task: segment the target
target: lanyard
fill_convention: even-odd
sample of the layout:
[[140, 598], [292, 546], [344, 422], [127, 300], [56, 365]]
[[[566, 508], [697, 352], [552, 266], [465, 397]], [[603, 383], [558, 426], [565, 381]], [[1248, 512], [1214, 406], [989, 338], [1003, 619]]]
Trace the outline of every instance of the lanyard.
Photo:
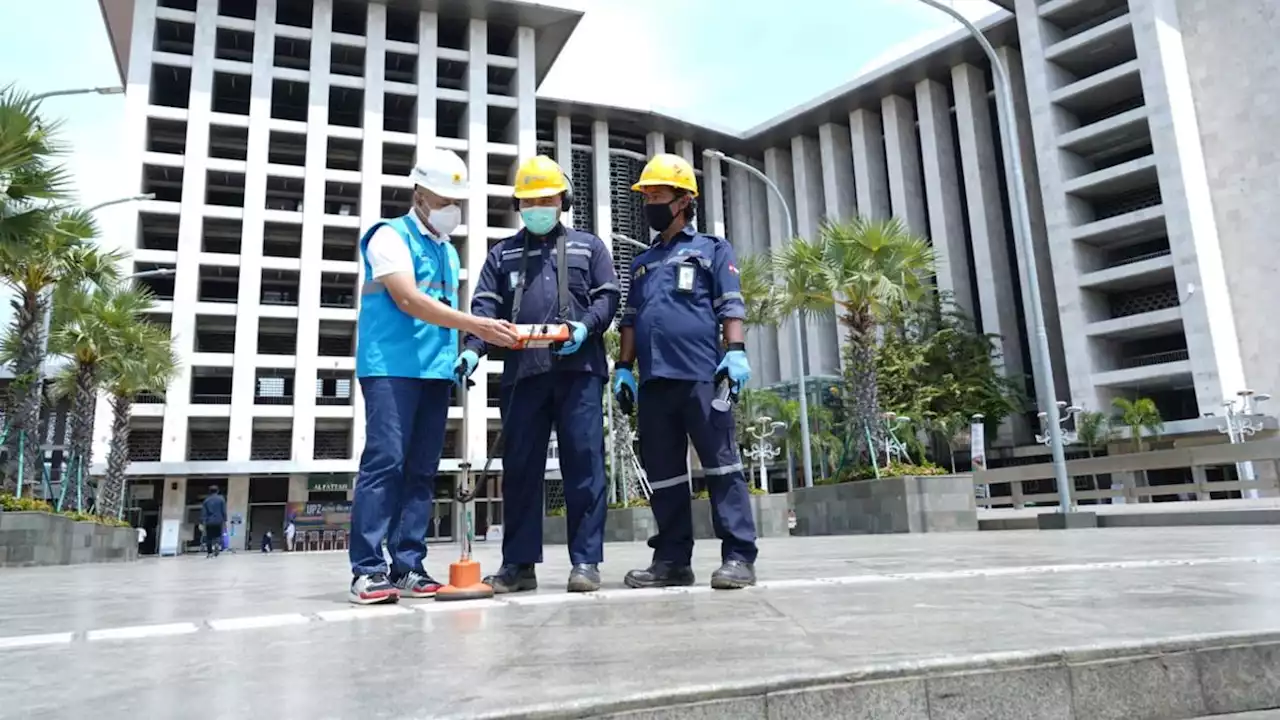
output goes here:
[[[556, 243], [557, 263], [557, 286], [560, 320], [568, 320], [571, 313], [571, 305], [569, 299], [568, 283], [567, 250], [565, 240], [566, 233], [563, 227], [558, 227]], [[525, 244], [521, 257], [520, 267], [512, 305], [511, 321], [518, 323], [524, 290], [527, 270], [528, 259], [531, 254], [530, 237], [526, 230], [525, 235]]]

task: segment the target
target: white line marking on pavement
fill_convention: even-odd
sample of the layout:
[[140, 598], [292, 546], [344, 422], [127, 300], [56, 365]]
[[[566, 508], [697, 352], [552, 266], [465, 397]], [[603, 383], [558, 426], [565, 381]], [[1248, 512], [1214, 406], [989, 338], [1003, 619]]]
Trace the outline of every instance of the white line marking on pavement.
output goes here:
[[194, 633], [200, 629], [194, 622], [150, 625], [94, 630], [87, 632], [85, 638], [90, 641], [136, 639], [140, 638], [151, 637], [169, 636]]
[[[848, 585], [1022, 576], [1114, 570], [1135, 570], [1175, 567], [1280, 563], [1280, 556], [1222, 557], [1118, 561], [975, 568], [913, 572], [888, 572], [832, 577], [780, 579], [762, 581], [748, 591], [765, 591]], [[445, 602], [434, 601], [318, 611], [313, 615], [321, 621], [336, 622], [409, 615], [414, 611], [435, 614], [520, 606], [557, 605], [577, 602], [634, 601], [713, 593], [708, 584], [684, 587], [645, 589], [613, 588], [592, 593], [547, 593], [497, 596], [493, 599]], [[203, 631], [204, 627], [196, 623], [175, 623], [93, 630], [86, 633], [86, 640], [134, 639], [187, 634]], [[207, 626], [215, 632], [308, 624], [313, 618], [301, 613], [207, 620]], [[0, 650], [73, 643], [75, 633], [61, 633], [0, 637]]]
[[211, 620], [207, 623], [214, 631], [225, 631], [276, 627], [309, 623], [310, 619], [303, 614], [286, 614], [250, 617]]
[[75, 633], [68, 632], [64, 633], [39, 634], [20, 636], [0, 637], [0, 649], [13, 649], [61, 644], [69, 644], [73, 639]]
[[372, 605], [374, 606], [316, 612], [316, 614], [322, 621], [335, 622], [410, 614], [414, 611], [409, 608], [397, 605]]

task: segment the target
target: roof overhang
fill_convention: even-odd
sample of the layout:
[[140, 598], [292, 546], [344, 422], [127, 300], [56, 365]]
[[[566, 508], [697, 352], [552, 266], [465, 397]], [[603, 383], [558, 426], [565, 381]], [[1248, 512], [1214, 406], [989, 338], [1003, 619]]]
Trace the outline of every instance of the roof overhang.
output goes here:
[[[480, 19], [518, 26], [531, 27], [536, 31], [535, 67], [538, 85], [547, 74], [583, 15], [581, 11], [533, 0], [364, 0], [370, 4], [377, 3], [399, 8], [413, 8], [436, 13], [444, 17]], [[135, 0], [98, 0], [108, 32], [118, 70], [122, 79], [126, 77], [130, 50]]]
[[990, 2], [1010, 12], [1015, 12], [1015, 4], [1016, 0], [987, 0]]
[[575, 119], [605, 120], [609, 123], [610, 130], [641, 137], [650, 132], [660, 132], [665, 135], [691, 141], [705, 148], [715, 148], [732, 155], [747, 149], [743, 138], [735, 132], [685, 120], [659, 110], [607, 105], [547, 97], [539, 95], [537, 99], [538, 112], [571, 116]]

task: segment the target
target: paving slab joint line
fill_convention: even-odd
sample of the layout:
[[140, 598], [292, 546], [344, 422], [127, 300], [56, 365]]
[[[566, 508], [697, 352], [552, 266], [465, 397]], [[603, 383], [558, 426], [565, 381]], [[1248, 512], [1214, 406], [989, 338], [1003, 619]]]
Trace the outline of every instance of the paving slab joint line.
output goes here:
[[[630, 717], [622, 714], [638, 711], [658, 712], [677, 710], [685, 705], [759, 699], [767, 710], [770, 696], [790, 691], [808, 691], [897, 680], [933, 680], [978, 675], [1009, 674], [1038, 669], [1060, 669], [1067, 672], [1068, 703], [1074, 707], [1079, 691], [1071, 681], [1071, 670], [1097, 664], [1137, 664], [1173, 656], [1280, 645], [1280, 629], [1262, 631], [1202, 634], [1157, 639], [1073, 646], [1049, 650], [1017, 651], [959, 656], [945, 656], [920, 660], [868, 665], [820, 673], [801, 674], [735, 683], [694, 685], [650, 691], [615, 700], [586, 699], [475, 714], [449, 716], [443, 720], [572, 720], [594, 718]], [[1126, 685], [1120, 689], [1139, 703], [1148, 688]], [[1280, 699], [1257, 706], [1235, 709], [1233, 713], [1280, 708]], [[1208, 698], [1199, 670], [1192, 679], [1197, 696]], [[985, 685], [994, 688], [999, 680], [992, 678]], [[1277, 665], [1272, 671], [1280, 675], [1280, 652]]]

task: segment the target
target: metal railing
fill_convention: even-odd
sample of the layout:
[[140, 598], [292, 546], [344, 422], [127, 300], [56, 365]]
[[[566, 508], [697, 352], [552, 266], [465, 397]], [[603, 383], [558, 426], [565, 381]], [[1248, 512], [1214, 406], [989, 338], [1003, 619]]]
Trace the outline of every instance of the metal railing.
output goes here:
[[1119, 360], [1119, 369], [1125, 369], [1151, 366], [1189, 360], [1189, 351], [1184, 349], [1124, 357]]

